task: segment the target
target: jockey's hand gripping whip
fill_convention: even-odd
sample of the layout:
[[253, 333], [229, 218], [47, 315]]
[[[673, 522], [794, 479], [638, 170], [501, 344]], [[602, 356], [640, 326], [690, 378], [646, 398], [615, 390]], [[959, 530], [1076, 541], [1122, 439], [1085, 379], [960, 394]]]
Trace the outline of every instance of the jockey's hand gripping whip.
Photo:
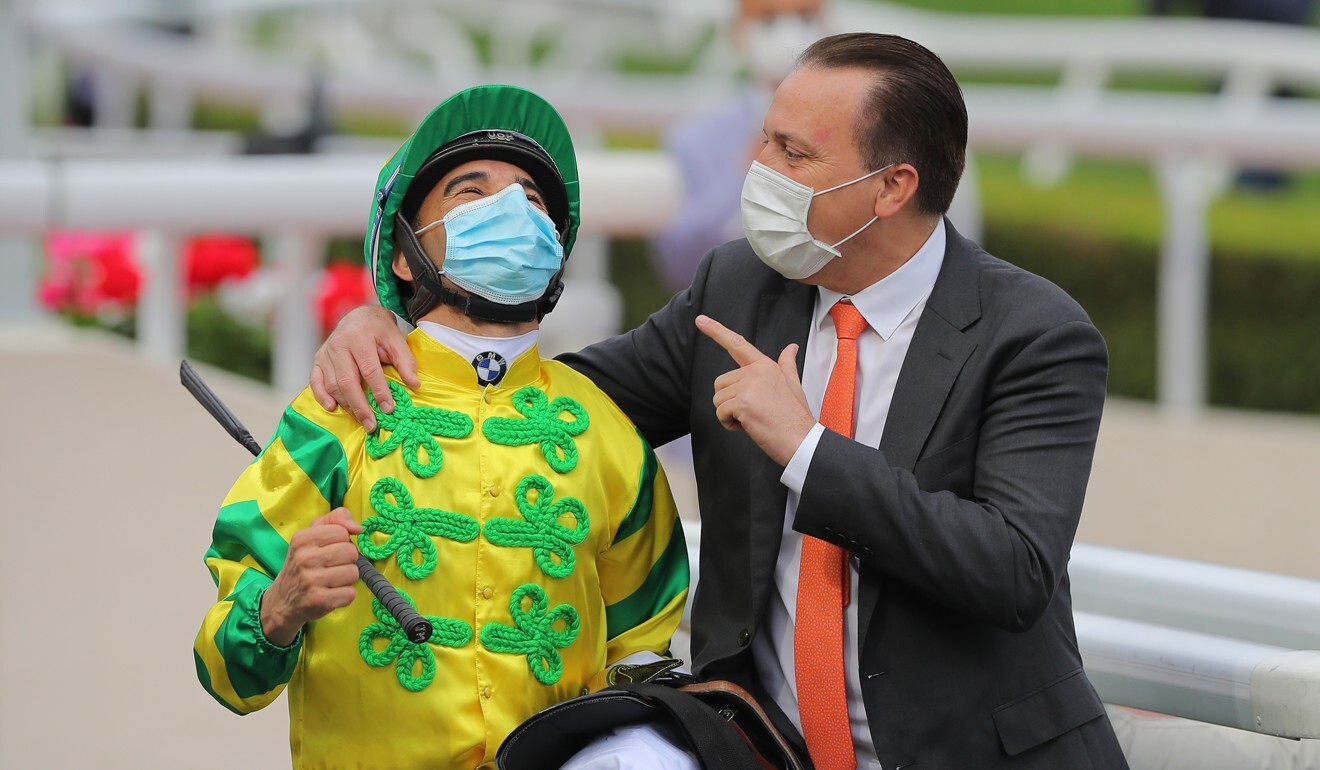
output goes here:
[[[419, 644], [429, 640], [433, 630], [432, 624], [412, 607], [368, 559], [359, 555], [356, 562], [360, 578], [398, 623], [410, 640]], [[261, 448], [238, 419], [199, 376], [185, 359], [180, 366], [180, 378], [183, 385], [232, 437], [256, 456], [260, 454]]]

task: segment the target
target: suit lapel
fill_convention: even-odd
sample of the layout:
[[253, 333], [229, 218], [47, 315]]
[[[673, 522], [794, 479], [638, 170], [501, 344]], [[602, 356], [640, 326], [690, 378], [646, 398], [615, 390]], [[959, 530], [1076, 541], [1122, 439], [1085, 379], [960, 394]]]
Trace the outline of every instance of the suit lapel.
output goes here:
[[[753, 608], [759, 618], [767, 593], [774, 588], [774, 570], [782, 537], [787, 490], [779, 480], [784, 470], [749, 440], [749, 450], [751, 518], [749, 525], [751, 541], [750, 553]], [[754, 345], [766, 355], [776, 358], [788, 344], [797, 343], [800, 350], [805, 350], [816, 293], [814, 288], [792, 281], [785, 281], [783, 292], [769, 292], [761, 295], [756, 326], [752, 336]], [[796, 364], [801, 377], [802, 359], [800, 353]]]
[[[947, 244], [944, 260], [937, 280], [916, 328], [897, 381], [879, 447], [892, 468], [912, 471], [959, 373], [978, 344], [964, 331], [980, 318], [979, 276], [974, 254], [975, 246], [957, 233], [945, 219]], [[869, 627], [879, 594], [879, 581], [862, 581], [860, 593], [859, 626], [863, 634]]]
[[941, 269], [916, 328], [897, 380], [880, 445], [891, 467], [912, 470], [960, 370], [976, 347], [976, 342], [963, 331], [980, 318], [979, 277], [972, 250], [974, 246], [959, 235], [946, 220], [946, 251]]

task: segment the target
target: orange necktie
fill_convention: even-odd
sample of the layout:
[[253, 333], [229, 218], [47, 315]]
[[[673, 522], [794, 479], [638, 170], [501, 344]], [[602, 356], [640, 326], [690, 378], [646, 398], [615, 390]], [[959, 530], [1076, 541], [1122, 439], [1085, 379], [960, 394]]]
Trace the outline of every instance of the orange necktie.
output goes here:
[[[846, 695], [843, 652], [844, 631], [843, 610], [849, 600], [850, 577], [846, 550], [813, 537], [804, 535], [796, 603], [797, 611], [794, 630], [795, 672], [803, 733], [813, 762], [818, 770], [852, 769], [856, 767]], [[857, 338], [867, 325], [862, 315], [847, 299], [836, 303], [830, 310], [838, 338], [836, 360], [829, 379], [820, 415], [822, 426], [850, 438], [854, 435]]]

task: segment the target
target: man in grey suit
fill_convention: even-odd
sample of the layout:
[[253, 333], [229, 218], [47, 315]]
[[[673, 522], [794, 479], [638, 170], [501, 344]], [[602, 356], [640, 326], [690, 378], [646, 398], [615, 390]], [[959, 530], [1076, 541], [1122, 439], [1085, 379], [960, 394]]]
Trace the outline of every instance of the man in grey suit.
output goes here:
[[[890, 35], [849, 34], [828, 37], [811, 46], [778, 90], [765, 120], [766, 142], [742, 190], [746, 239], [724, 244], [705, 257], [692, 284], [639, 328], [562, 358], [605, 389], [656, 446], [691, 432], [703, 528], [700, 576], [693, 607], [693, 670], [704, 679], [732, 679], [757, 694], [778, 724], [822, 768], [1126, 768], [1100, 700], [1082, 670], [1073, 623], [1067, 564], [1084, 497], [1104, 398], [1107, 356], [1103, 340], [1080, 307], [1053, 284], [984, 253], [943, 219], [964, 166], [968, 122], [960, 90], [941, 60], [914, 42]], [[352, 314], [317, 355], [312, 384], [327, 407], [336, 400], [363, 415], [359, 375], [379, 393], [373, 366], [379, 350], [406, 373], [392, 317], [372, 308]], [[838, 553], [842, 568], [825, 579], [807, 569], [825, 552]], [[823, 647], [842, 663], [803, 675], [802, 660], [817, 661]], [[834, 598], [822, 601], [818, 588], [833, 580]]]

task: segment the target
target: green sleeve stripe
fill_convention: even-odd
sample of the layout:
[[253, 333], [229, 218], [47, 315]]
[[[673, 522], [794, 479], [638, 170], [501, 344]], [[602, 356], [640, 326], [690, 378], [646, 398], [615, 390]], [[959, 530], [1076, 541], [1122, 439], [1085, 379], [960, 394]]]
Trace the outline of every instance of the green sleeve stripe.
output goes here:
[[230, 704], [213, 689], [212, 683], [209, 671], [204, 662], [200, 654], [194, 649], [195, 666], [198, 678], [200, 682], [206, 691], [211, 694], [214, 699], [232, 712], [241, 716], [245, 714], [245, 712], [238, 710]]
[[677, 597], [688, 588], [690, 579], [686, 545], [680, 521], [675, 521], [670, 541], [640, 587], [628, 597], [606, 607], [607, 639], [613, 639], [637, 626], [658, 614]]
[[263, 581], [259, 584], [246, 580], [246, 573], [240, 583], [247, 582], [246, 590], [234, 592], [232, 608], [217, 630], [214, 640], [215, 647], [222, 652], [230, 683], [238, 696], [246, 700], [270, 693], [290, 680], [299, 657], [301, 637], [291, 648], [277, 648], [266, 641], [260, 627], [260, 601], [270, 581]]
[[653, 489], [658, 463], [654, 452], [639, 432], [638, 436], [644, 453], [644, 459], [638, 484], [638, 495], [630, 511], [621, 523], [612, 542], [617, 545], [642, 528], [648, 523], [652, 512], [654, 495]]
[[236, 584], [232, 593], [222, 601], [236, 601], [240, 594], [255, 584], [259, 587], [253, 590], [263, 590], [271, 585], [273, 578], [269, 575], [264, 574], [258, 570], [249, 568], [243, 572]]
[[[288, 543], [270, 524], [255, 501], [247, 500], [226, 505], [220, 510], [213, 532], [213, 542], [206, 554], [206, 559], [217, 558], [233, 562], [241, 562], [245, 556], [251, 555], [269, 575], [276, 575], [283, 564], [288, 548]], [[245, 573], [239, 585], [247, 578]]]
[[332, 510], [342, 504], [348, 485], [347, 459], [341, 443], [334, 434], [300, 414], [290, 406], [286, 410], [276, 431], [290, 457], [320, 491]]

